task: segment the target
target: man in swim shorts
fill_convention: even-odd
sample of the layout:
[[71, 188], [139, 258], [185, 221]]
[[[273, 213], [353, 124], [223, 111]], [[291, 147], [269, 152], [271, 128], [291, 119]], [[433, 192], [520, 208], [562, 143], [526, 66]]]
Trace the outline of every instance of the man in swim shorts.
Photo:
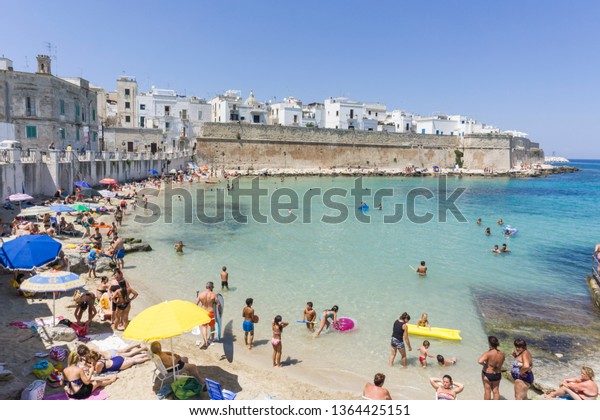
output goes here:
[[201, 304], [202, 308], [209, 312], [211, 320], [210, 322], [201, 326], [201, 331], [204, 339], [204, 343], [201, 349], [205, 349], [209, 346], [212, 341], [209, 337], [208, 330], [210, 326], [210, 335], [214, 334], [215, 328], [215, 324], [213, 306], [216, 301], [217, 306], [217, 310], [220, 310], [220, 304], [218, 300], [217, 296], [213, 291], [214, 287], [214, 283], [210, 281], [206, 283], [206, 290], [198, 295], [195, 303], [196, 305]]
[[222, 267], [221, 278], [221, 283], [222, 291], [226, 286], [227, 290], [229, 290], [228, 281], [228, 275], [226, 266], [224, 266]]
[[421, 276], [425, 276], [427, 272], [427, 268], [426, 263], [425, 261], [421, 261], [420, 265], [416, 270], [417, 273]]
[[246, 304], [247, 306], [243, 309], [242, 316], [244, 319], [242, 327], [244, 332], [244, 341], [246, 346], [248, 346], [248, 349], [252, 349], [253, 344], [254, 332], [254, 309], [252, 308], [253, 300], [252, 298], [246, 298]]
[[124, 258], [125, 252], [123, 240], [115, 233], [113, 236], [113, 240], [112, 249], [114, 253], [114, 260], [116, 265], [120, 270], [124, 270]]
[[306, 323], [306, 327], [312, 332], [314, 332], [314, 328], [316, 316], [316, 312], [313, 308], [313, 303], [311, 302], [307, 302], [306, 307], [303, 314], [303, 319]]

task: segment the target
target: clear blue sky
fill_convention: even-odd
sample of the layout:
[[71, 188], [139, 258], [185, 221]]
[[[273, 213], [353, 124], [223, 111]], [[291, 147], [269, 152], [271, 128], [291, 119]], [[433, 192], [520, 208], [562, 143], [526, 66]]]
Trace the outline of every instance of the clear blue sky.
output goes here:
[[424, 115], [440, 112], [467, 115], [487, 124], [528, 133], [532, 141], [539, 141], [547, 153], [571, 157], [600, 158], [599, 135], [593, 126], [600, 114], [600, 1], [541, 1], [519, 0], [487, 1], [464, 0], [416, 1], [329, 1], [325, 0], [211, 1], [55, 1], [0, 0], [0, 54], [13, 60], [16, 71], [35, 71], [35, 55], [48, 52], [48, 41], [57, 49], [52, 71], [59, 76], [79, 76], [113, 91], [117, 77], [124, 74], [136, 77], [142, 92], [152, 86], [176, 89], [178, 93], [208, 98], [227, 89], [241, 89], [245, 98], [251, 88], [259, 100], [296, 96], [305, 103], [320, 102], [331, 96], [345, 96], [362, 101], [386, 103], [388, 110], [400, 109]]

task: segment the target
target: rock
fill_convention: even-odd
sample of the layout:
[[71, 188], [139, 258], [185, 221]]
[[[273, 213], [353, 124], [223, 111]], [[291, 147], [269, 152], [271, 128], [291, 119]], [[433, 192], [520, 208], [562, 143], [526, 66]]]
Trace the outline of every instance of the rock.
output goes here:
[[65, 341], [70, 342], [76, 340], [77, 338], [75, 331], [70, 327], [58, 325], [54, 327], [46, 327], [46, 331], [50, 339], [54, 341]]
[[138, 243], [128, 243], [124, 244], [124, 248], [126, 252], [126, 253], [135, 252], [143, 252], [152, 251], [152, 249], [150, 245], [146, 243], [140, 242]]

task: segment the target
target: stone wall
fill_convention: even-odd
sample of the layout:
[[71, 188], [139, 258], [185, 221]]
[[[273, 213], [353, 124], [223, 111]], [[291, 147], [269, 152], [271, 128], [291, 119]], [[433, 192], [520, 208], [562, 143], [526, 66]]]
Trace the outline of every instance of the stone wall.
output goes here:
[[234, 169], [291, 168], [370, 167], [398, 169], [413, 165], [420, 167], [453, 167], [456, 159], [455, 150], [463, 151], [464, 168], [475, 169], [492, 168], [496, 170], [507, 170], [522, 163], [542, 163], [531, 159], [540, 159], [533, 151], [541, 152], [543, 161], [543, 151], [531, 147], [532, 143], [527, 139], [519, 139], [506, 135], [482, 135], [465, 137], [425, 135], [410, 133], [396, 133], [272, 126], [239, 124], [207, 123], [203, 126], [202, 136], [197, 138], [196, 153], [200, 161], [209, 165], [224, 166]]

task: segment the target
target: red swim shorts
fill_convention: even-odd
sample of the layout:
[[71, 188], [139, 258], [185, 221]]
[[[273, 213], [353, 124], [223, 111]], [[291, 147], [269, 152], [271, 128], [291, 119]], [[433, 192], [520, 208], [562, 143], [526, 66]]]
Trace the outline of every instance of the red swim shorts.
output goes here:
[[209, 312], [209, 317], [210, 315], [211, 321], [209, 323], [203, 324], [203, 326], [208, 325], [212, 327], [216, 326], [215, 325], [214, 312]]

